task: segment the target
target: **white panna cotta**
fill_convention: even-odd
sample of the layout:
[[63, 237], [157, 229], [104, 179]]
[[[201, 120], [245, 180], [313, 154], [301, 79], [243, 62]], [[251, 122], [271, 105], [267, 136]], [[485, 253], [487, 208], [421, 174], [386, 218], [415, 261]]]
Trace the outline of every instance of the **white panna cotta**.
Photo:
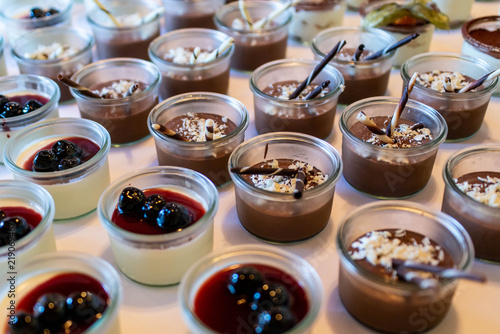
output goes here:
[[461, 0], [459, 3], [455, 0], [432, 0], [437, 5], [441, 12], [445, 13], [449, 18], [450, 26], [456, 26], [468, 20], [471, 13], [472, 4], [475, 1], [471, 0]]

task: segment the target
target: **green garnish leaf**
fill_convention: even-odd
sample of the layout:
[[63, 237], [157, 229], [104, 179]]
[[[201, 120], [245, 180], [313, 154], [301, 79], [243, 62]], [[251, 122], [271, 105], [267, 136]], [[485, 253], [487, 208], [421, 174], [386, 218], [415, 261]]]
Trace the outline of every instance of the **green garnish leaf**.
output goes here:
[[405, 6], [409, 9], [413, 17], [423, 20], [428, 21], [439, 29], [449, 29], [449, 19], [447, 15], [428, 6], [424, 5], [420, 3], [412, 3], [414, 4], [409, 4]]

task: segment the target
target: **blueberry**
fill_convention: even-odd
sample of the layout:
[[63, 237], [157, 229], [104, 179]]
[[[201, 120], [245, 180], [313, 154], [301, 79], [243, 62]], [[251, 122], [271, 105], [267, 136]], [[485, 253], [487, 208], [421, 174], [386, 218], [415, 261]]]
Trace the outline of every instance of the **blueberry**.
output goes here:
[[49, 16], [54, 15], [59, 13], [59, 10], [58, 10], [54, 8], [51, 8], [46, 12], [46, 16]]
[[45, 10], [44, 12], [41, 8], [35, 7], [36, 8], [32, 8], [30, 12], [30, 18], [34, 19], [41, 18], [45, 16]]
[[51, 149], [56, 155], [58, 160], [64, 159], [65, 158], [69, 156], [72, 157], [81, 157], [83, 153], [83, 150], [76, 144], [70, 141], [66, 140], [60, 140], [53, 144], [53, 145]]
[[17, 314], [9, 325], [9, 332], [12, 334], [35, 334], [39, 333], [39, 325], [38, 320], [28, 313], [24, 312], [21, 312]]
[[65, 170], [76, 167], [77, 166], [81, 164], [81, 160], [79, 158], [70, 156], [65, 158], [64, 158], [59, 161], [58, 170]]
[[2, 210], [0, 210], [0, 220], [2, 220], [7, 217], [6, 213]]
[[282, 333], [292, 328], [296, 323], [295, 319], [293, 315], [289, 309], [285, 307], [281, 307], [277, 306], [270, 310], [261, 312], [257, 317], [257, 322], [254, 326], [254, 332], [258, 334], [277, 334]]
[[289, 294], [287, 290], [282, 284], [276, 283], [264, 283], [261, 287], [257, 289], [253, 296], [253, 300], [250, 305], [252, 310], [269, 310], [276, 306], [288, 306], [290, 303], [290, 299]]
[[169, 231], [173, 231], [184, 228], [190, 224], [192, 220], [191, 216], [188, 211], [183, 205], [173, 202], [169, 202], [159, 211], [158, 217], [156, 221], [159, 227]]
[[18, 216], [13, 216], [15, 217], [8, 217], [4, 219], [0, 222], [0, 230], [4, 231], [7, 230], [9, 234], [11, 230], [12, 226], [15, 226], [15, 235], [16, 239], [19, 239], [27, 235], [31, 230], [31, 228], [27, 221], [22, 217]]
[[64, 295], [57, 293], [46, 293], [37, 299], [36, 303], [33, 308], [33, 314], [43, 326], [53, 327], [57, 327], [61, 325], [65, 320], [66, 316], [66, 298]]
[[33, 162], [33, 170], [37, 172], [50, 172], [56, 170], [53, 168], [58, 166], [58, 160], [56, 154], [51, 150], [40, 150], [36, 155]]
[[142, 208], [143, 214], [144, 214], [144, 218], [148, 219], [153, 220], [153, 221], [157, 219], [160, 211], [166, 204], [166, 203], [165, 199], [160, 195], [158, 194], [154, 194], [148, 197], [147, 197]]
[[66, 307], [68, 311], [70, 318], [74, 321], [81, 324], [87, 324], [92, 323], [96, 320], [101, 318], [101, 316], [107, 305], [105, 301], [100, 297], [88, 291], [83, 291], [70, 294], [66, 300]]
[[259, 271], [253, 267], [248, 266], [244, 266], [236, 269], [232, 271], [229, 275], [228, 282], [227, 286], [231, 294], [237, 295], [241, 295], [252, 296], [264, 283], [263, 279]]
[[0, 117], [2, 118], [6, 118], [18, 116], [23, 114], [23, 109], [22, 107], [19, 103], [11, 101], [2, 105], [2, 107], [0, 113]]
[[118, 202], [118, 209], [120, 213], [141, 213], [145, 200], [146, 199], [144, 193], [140, 189], [133, 187], [126, 187], [122, 192], [119, 197]]
[[43, 104], [37, 100], [31, 99], [26, 102], [23, 108], [22, 113], [25, 114], [33, 111], [43, 106]]
[[4, 95], [0, 95], [0, 109], [2, 108], [4, 104], [10, 102], [10, 100], [6, 97]]

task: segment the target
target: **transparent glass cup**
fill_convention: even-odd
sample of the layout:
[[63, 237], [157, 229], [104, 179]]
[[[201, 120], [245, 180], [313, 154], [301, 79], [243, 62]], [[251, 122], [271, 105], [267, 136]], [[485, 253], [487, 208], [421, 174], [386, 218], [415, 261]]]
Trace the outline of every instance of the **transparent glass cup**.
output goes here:
[[194, 64], [186, 64], [176, 63], [165, 60], [170, 50], [178, 48], [194, 48], [199, 47], [203, 50], [210, 51], [216, 50], [229, 36], [221, 32], [213, 30], [191, 28], [193, 29], [186, 29], [176, 30], [163, 35], [152, 42], [149, 48], [149, 53], [151, 60], [160, 70], [162, 74], [162, 81], [160, 87], [160, 94], [163, 100], [180, 94], [198, 91], [227, 94], [229, 85], [230, 69], [230, 63], [234, 50], [234, 46], [232, 46], [213, 61], [205, 62], [198, 62]]
[[147, 15], [161, 8], [156, 2], [147, 0], [121, 0], [119, 1], [106, 1], [106, 8], [116, 17], [137, 14], [142, 18], [148, 18], [144, 21], [141, 19], [140, 25], [125, 25], [118, 27], [110, 21], [109, 17], [98, 7], [91, 8], [87, 15], [87, 20], [91, 27], [96, 40], [97, 54], [99, 59], [103, 59], [119, 57], [129, 57], [149, 60], [148, 55], [148, 48], [150, 43], [160, 35], [160, 23], [161, 15], [156, 15], [152, 17], [148, 17]]
[[[258, 67], [268, 62], [286, 57], [286, 51], [289, 25], [291, 21], [291, 13], [287, 10], [274, 19], [272, 25], [267, 24], [264, 28], [256, 30], [250, 30], [246, 28], [233, 28], [233, 21], [237, 19], [243, 20], [239, 7], [238, 2], [233, 2], [225, 5], [218, 10], [215, 15], [215, 22], [217, 29], [230, 36], [235, 39], [235, 48], [234, 55], [231, 60], [231, 68], [243, 71], [252, 71]], [[273, 11], [283, 6], [281, 2], [254, 0], [246, 2], [246, 7], [249, 14], [252, 18], [257, 19], [265, 18]]]
[[[214, 93], [196, 92], [175, 96], [166, 100], [156, 106], [151, 112], [148, 118], [148, 127], [155, 141], [158, 160], [159, 165], [177, 166], [192, 169], [208, 177], [217, 187], [231, 181], [227, 168], [229, 157], [235, 148], [244, 141], [244, 135], [249, 123], [247, 110], [238, 100], [228, 96]], [[231, 121], [237, 126], [234, 131], [219, 139], [201, 142], [189, 142], [175, 139], [153, 129], [154, 124], [164, 125], [176, 117], [185, 116], [189, 113], [197, 113], [195, 112], [210, 113], [225, 117]]]
[[171, 31], [188, 28], [197, 28], [216, 29], [214, 21], [214, 13], [226, 2], [223, 0], [161, 0], [165, 9], [165, 21], [166, 31]]
[[[128, 277], [133, 280], [146, 285], [162, 286], [176, 284], [180, 282], [183, 275], [193, 263], [203, 256], [212, 251], [213, 245], [213, 220], [218, 207], [218, 193], [212, 182], [199, 173], [185, 168], [160, 166], [142, 169], [125, 175], [114, 181], [103, 193], [99, 201], [98, 212], [99, 220], [108, 233], [114, 257], [121, 271]], [[148, 235], [130, 232], [116, 225], [112, 218], [120, 195], [123, 189], [132, 186], [142, 190], [150, 188], [160, 188], [180, 193], [191, 198], [202, 205], [206, 212], [200, 219], [193, 224], [179, 231], [156, 235]]]
[[349, 10], [357, 12], [359, 9], [361, 5], [365, 0], [346, 0], [347, 7]]
[[[60, 102], [64, 102], [73, 99], [68, 87], [57, 80], [57, 76], [60, 74], [69, 78], [78, 70], [84, 66], [92, 62], [92, 48], [94, 44], [94, 38], [87, 32], [70, 28], [61, 29], [60, 27], [55, 27], [36, 30], [22, 37], [13, 45], [12, 52], [13, 57], [16, 61], [21, 73], [41, 75], [49, 78], [53, 80], [58, 84], [61, 93]], [[58, 43], [78, 49], [79, 51], [69, 57], [43, 60], [25, 58], [25, 54], [35, 52], [39, 45], [49, 46], [54, 43]]]
[[445, 13], [449, 18], [451, 28], [460, 27], [464, 22], [468, 20], [471, 14], [471, 10], [474, 0], [462, 0], [458, 6], [456, 0], [432, 0], [437, 5], [441, 12]]
[[0, 247], [0, 270], [3, 280], [5, 281], [3, 275], [16, 270], [9, 270], [9, 265], [22, 266], [37, 254], [56, 251], [55, 237], [52, 225], [55, 211], [55, 207], [54, 202], [51, 196], [45, 189], [38, 185], [29, 182], [18, 180], [2, 180], [0, 183], [0, 209], [3, 210], [7, 207], [20, 207], [29, 209], [34, 211], [41, 215], [41, 220], [36, 227], [25, 236], [4, 246]]
[[0, 36], [0, 77], [5, 76], [7, 76], [8, 73], [7, 72], [5, 60], [4, 50], [5, 46], [5, 42], [3, 36]]
[[[123, 290], [120, 276], [114, 268], [109, 263], [98, 257], [87, 254], [75, 252], [53, 252], [37, 256], [20, 268], [16, 277], [16, 296], [18, 300], [22, 300], [24, 296], [28, 296], [36, 287], [62, 274], [82, 274], [90, 277], [98, 281], [108, 296], [108, 305], [102, 314], [101, 318], [97, 320], [89, 327], [85, 330], [85, 334], [119, 334], [120, 330], [118, 312], [123, 300]], [[0, 306], [5, 310], [8, 306], [10, 301], [7, 297], [8, 293], [9, 285], [3, 284], [0, 290], [3, 299], [0, 299]], [[81, 289], [81, 282], [76, 282], [66, 281], [65, 285], [73, 284], [76, 291]]]
[[[192, 334], [215, 334], [216, 332], [202, 322], [196, 314], [194, 303], [202, 285], [214, 275], [221, 271], [232, 267], [256, 264], [265, 265], [279, 269], [294, 278], [305, 292], [309, 308], [304, 318], [297, 324], [285, 333], [291, 334], [308, 333], [319, 313], [323, 297], [323, 290], [321, 280], [312, 266], [302, 258], [289, 252], [265, 245], [240, 245], [223, 248], [203, 257], [193, 264], [185, 275], [179, 288], [179, 300], [183, 318]], [[252, 331], [251, 325], [243, 320], [242, 324], [243, 330]]]
[[[345, 88], [343, 92], [339, 97], [339, 103], [347, 105], [364, 98], [385, 95], [387, 90], [392, 64], [395, 53], [394, 51], [373, 60], [361, 61], [344, 60], [335, 58], [330, 61], [330, 64], [340, 71], [345, 81]], [[360, 44], [364, 44], [367, 51], [376, 52], [396, 42], [392, 36], [380, 29], [360, 27], [340, 27], [329, 29], [321, 32], [313, 39], [311, 47], [316, 60], [322, 60], [330, 52], [333, 45], [344, 39], [347, 43], [342, 50], [354, 53]]]
[[147, 125], [147, 118], [151, 110], [158, 102], [158, 92], [161, 79], [161, 74], [158, 68], [153, 64], [143, 60], [132, 58], [115, 58], [104, 60], [90, 64], [81, 69], [72, 76], [72, 80], [92, 90], [96, 89], [96, 84], [98, 90], [108, 86], [113, 82], [124, 80], [133, 81], [146, 88], [127, 97], [114, 99], [101, 99], [88, 97], [72, 88], [72, 93], [75, 98], [82, 117], [99, 123], [110, 133], [112, 146], [118, 146], [135, 143], [149, 136], [149, 131]]
[[261, 66], [251, 73], [250, 85], [254, 98], [255, 124], [258, 134], [262, 134], [270, 132], [286, 131], [299, 132], [315, 136], [324, 139], [332, 132], [339, 96], [342, 92], [344, 81], [341, 73], [332, 66], [327, 65], [311, 83], [319, 85], [326, 80], [330, 80], [329, 91], [325, 96], [307, 100], [297, 99], [293, 100], [283, 99], [265, 94], [264, 90], [271, 85], [279, 82], [294, 81], [302, 82], [319, 63], [319, 61], [292, 59], [284, 59], [271, 62]]
[[436, 289], [423, 289], [415, 285], [398, 281], [389, 281], [359, 265], [349, 254], [349, 247], [356, 239], [374, 230], [401, 229], [421, 234], [428, 237], [442, 247], [451, 257], [457, 269], [467, 271], [472, 267], [474, 256], [474, 248], [469, 235], [455, 219], [441, 212], [433, 211], [422, 205], [406, 201], [384, 201], [367, 204], [356, 209], [345, 217], [339, 227], [337, 234], [337, 244], [340, 258], [339, 281], [338, 289], [343, 305], [356, 320], [373, 329], [388, 333], [422, 333], [437, 325], [446, 315], [451, 305], [458, 283], [457, 279], [446, 279], [440, 280]]
[[[14, 1], [8, 0], [2, 0], [0, 4], [0, 18], [4, 24], [6, 34], [11, 44], [15, 43], [17, 39], [35, 29], [44, 28], [55, 26], [59, 29], [68, 29], [71, 25], [71, 11], [74, 0], [18, 0]], [[43, 10], [47, 10], [51, 8], [57, 9], [60, 13], [36, 19], [30, 18], [30, 10], [35, 7], [41, 8]]]
[[415, 194], [426, 186], [431, 176], [434, 163], [439, 146], [444, 142], [447, 132], [446, 122], [436, 110], [424, 104], [410, 99], [401, 114], [400, 118], [416, 123], [421, 123], [429, 129], [433, 138], [430, 142], [417, 147], [405, 148], [394, 148], [377, 146], [364, 141], [353, 134], [350, 129], [357, 121], [356, 117], [361, 110], [370, 118], [378, 116], [391, 117], [400, 99], [391, 97], [374, 97], [361, 100], [348, 106], [343, 112], [339, 124], [342, 135], [342, 158], [344, 165], [344, 178], [355, 189], [370, 196], [378, 198], [403, 198]]
[[[474, 135], [481, 127], [492, 94], [498, 85], [498, 78], [483, 83], [482, 88], [467, 93], [441, 92], [422, 86], [417, 83], [411, 93], [411, 98], [434, 108], [443, 116], [446, 121], [448, 128], [447, 141], [453, 141], [464, 140]], [[417, 72], [421, 74], [431, 72], [435, 70], [441, 71], [458, 72], [465, 76], [469, 77], [471, 81], [476, 80], [489, 73], [494, 70], [487, 63], [479, 59], [457, 54], [450, 53], [432, 52], [415, 56], [406, 61], [401, 68], [401, 76], [406, 86], [414, 73]]]
[[269, 191], [258, 188], [245, 179], [243, 175], [229, 173], [235, 185], [236, 207], [240, 222], [247, 231], [260, 238], [270, 242], [281, 243], [301, 241], [312, 237], [322, 231], [329, 222], [336, 183], [342, 172], [342, 164], [339, 154], [329, 143], [309, 135], [289, 132], [276, 132], [258, 136], [244, 142], [232, 154], [229, 161], [229, 168], [253, 166], [265, 160], [286, 159], [297, 160], [311, 164], [328, 176], [327, 180], [318, 186], [303, 192], [302, 199], [295, 199], [293, 194]]
[[487, 172], [500, 174], [500, 145], [478, 145], [455, 152], [447, 161], [443, 170], [443, 178], [445, 182], [445, 188], [442, 206], [442, 211], [455, 218], [469, 233], [474, 244], [476, 258], [500, 263], [500, 246], [498, 241], [500, 236], [500, 208], [486, 205], [466, 195], [457, 185], [456, 181], [458, 178], [470, 173]]
[[49, 100], [42, 107], [26, 114], [2, 119], [0, 130], [0, 163], [3, 163], [3, 154], [6, 143], [20, 130], [29, 125], [44, 119], [55, 118], [59, 117], [58, 107], [58, 103], [60, 95], [60, 91], [57, 84], [50, 79], [40, 76], [34, 75], [22, 74], [20, 75], [0, 77], [0, 92], [5, 96], [9, 98], [16, 96], [41, 96]]
[[[32, 182], [42, 186], [52, 195], [56, 208], [55, 219], [69, 219], [78, 217], [95, 209], [100, 195], [110, 182], [110, 177], [108, 161], [108, 154], [110, 147], [110, 139], [109, 134], [101, 125], [89, 120], [77, 118], [59, 118], [40, 121], [21, 130], [6, 144], [4, 155], [4, 162], [8, 170], [13, 174], [14, 178]], [[23, 165], [43, 147], [61, 139], [75, 138], [80, 137], [87, 139], [95, 144], [100, 148], [96, 155], [89, 160], [73, 168], [51, 172], [37, 172], [24, 169]]]

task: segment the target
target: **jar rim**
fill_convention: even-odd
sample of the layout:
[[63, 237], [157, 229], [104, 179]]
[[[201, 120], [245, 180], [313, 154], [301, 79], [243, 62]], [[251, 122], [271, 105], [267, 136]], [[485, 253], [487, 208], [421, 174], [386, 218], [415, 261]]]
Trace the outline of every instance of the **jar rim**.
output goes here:
[[[473, 18], [463, 24], [461, 30], [462, 36], [465, 42], [475, 47], [484, 52], [493, 53], [500, 59], [500, 47], [495, 46], [484, 43], [472, 37], [469, 30], [475, 23], [490, 22], [497, 21], [500, 26], [500, 16], [484, 16], [486, 17]], [[478, 58], [473, 58], [476, 60]]]

